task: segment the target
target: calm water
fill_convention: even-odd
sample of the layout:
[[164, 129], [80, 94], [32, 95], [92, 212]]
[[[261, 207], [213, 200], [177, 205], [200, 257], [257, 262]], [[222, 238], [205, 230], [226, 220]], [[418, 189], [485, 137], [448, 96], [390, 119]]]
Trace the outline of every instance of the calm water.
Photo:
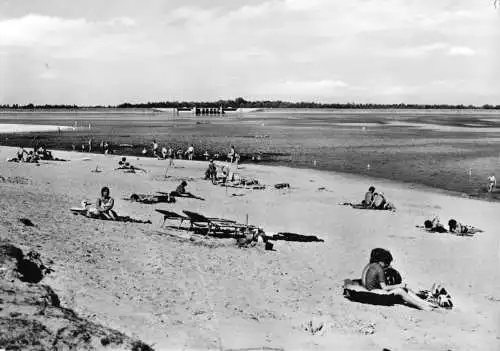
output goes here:
[[[139, 154], [144, 145], [150, 146], [152, 139], [156, 138], [160, 144], [185, 149], [191, 142], [199, 154], [205, 152], [226, 154], [231, 144], [235, 145], [238, 152], [247, 157], [262, 152], [264, 162], [319, 169], [354, 173], [414, 183], [485, 197], [486, 178], [494, 172], [500, 178], [500, 112], [475, 111], [333, 111], [297, 110], [262, 112], [244, 115], [236, 114], [223, 117], [175, 117], [169, 113], [157, 113], [146, 110], [126, 111], [114, 111], [36, 113], [0, 113], [0, 123], [54, 124], [72, 126], [77, 122], [78, 130], [59, 133], [36, 133], [37, 138], [50, 148], [71, 150], [74, 143], [78, 147], [92, 137], [96, 149], [101, 140], [109, 140], [117, 153]], [[34, 134], [11, 135], [1, 134], [0, 143], [10, 145], [32, 145]], [[133, 144], [133, 148], [119, 147], [119, 144]], [[500, 192], [492, 196], [500, 198]]]

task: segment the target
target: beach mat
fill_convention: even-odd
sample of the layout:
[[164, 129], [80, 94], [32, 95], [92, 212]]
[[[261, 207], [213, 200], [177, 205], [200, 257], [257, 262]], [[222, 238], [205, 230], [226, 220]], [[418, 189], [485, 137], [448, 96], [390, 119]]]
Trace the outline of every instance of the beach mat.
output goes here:
[[376, 305], [391, 306], [402, 302], [400, 298], [394, 295], [389, 294], [385, 295], [372, 292], [363, 287], [360, 279], [345, 279], [343, 287], [343, 296], [351, 301], [368, 304]]
[[339, 205], [345, 206], [349, 206], [355, 209], [365, 210], [384, 211], [394, 212], [397, 210], [394, 208], [387, 208], [383, 209], [368, 207], [363, 206], [365, 205], [359, 204], [346, 203], [348, 202], [344, 203], [340, 203]]

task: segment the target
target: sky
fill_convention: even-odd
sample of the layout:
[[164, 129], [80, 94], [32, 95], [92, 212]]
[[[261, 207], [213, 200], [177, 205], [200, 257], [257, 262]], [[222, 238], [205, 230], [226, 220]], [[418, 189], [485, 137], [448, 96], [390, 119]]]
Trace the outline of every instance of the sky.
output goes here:
[[241, 96], [248, 100], [273, 100], [331, 102], [486, 104], [500, 104], [500, 8], [495, 8], [492, 0], [174, 0], [74, 0], [0, 0], [0, 104], [25, 103], [45, 104], [112, 105], [125, 102], [232, 99]]

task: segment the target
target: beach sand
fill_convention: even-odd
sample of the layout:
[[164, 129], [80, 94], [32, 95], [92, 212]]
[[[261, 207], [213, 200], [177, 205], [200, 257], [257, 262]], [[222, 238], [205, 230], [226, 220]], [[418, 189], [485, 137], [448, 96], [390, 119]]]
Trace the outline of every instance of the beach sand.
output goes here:
[[[56, 151], [55, 156], [71, 162], [42, 162], [38, 165], [7, 163], [6, 158], [15, 156], [15, 148], [0, 147], [0, 211], [0, 236], [25, 247], [31, 247], [54, 261], [55, 272], [43, 279], [61, 298], [63, 304], [89, 320], [113, 328], [151, 344], [157, 350], [235, 350], [240, 349], [333, 350], [498, 350], [500, 346], [500, 273], [498, 228], [500, 204], [456, 197], [442, 192], [392, 182], [317, 171], [243, 164], [238, 172], [270, 186], [265, 190], [226, 189], [201, 180], [207, 163], [176, 160], [176, 167], [165, 176], [166, 161], [129, 158], [133, 165], [148, 169], [148, 174], [124, 174], [114, 169], [120, 157]], [[347, 278], [358, 278], [373, 247], [389, 248], [395, 259], [393, 263], [414, 290], [429, 288], [435, 282], [444, 283], [453, 298], [455, 309], [424, 312], [399, 305], [388, 307], [351, 302], [342, 296], [342, 281]], [[154, 208], [197, 211], [213, 217], [224, 217], [244, 222], [248, 213], [249, 222], [263, 227], [266, 232], [289, 232], [318, 236], [326, 242], [274, 242], [275, 252], [258, 248], [238, 249], [230, 239], [202, 238], [182, 230], [160, 227], [161, 217]], [[109, 186], [119, 214], [151, 220], [153, 224], [116, 223], [93, 220], [71, 214], [68, 208], [79, 206], [82, 199], [95, 200], [102, 186]], [[121, 200], [131, 194], [174, 190], [182, 178], [188, 180], [188, 190], [207, 200], [180, 199], [174, 204], [144, 205]], [[414, 227], [436, 214], [445, 222], [452, 217], [485, 230], [472, 238], [422, 232]], [[397, 213], [356, 210], [338, 203], [359, 201], [372, 183], [397, 205]], [[303, 328], [310, 320], [314, 326], [324, 325], [322, 335], [314, 335]], [[291, 183], [291, 190], [276, 190], [271, 185], [282, 182]], [[36, 227], [26, 227], [17, 220], [22, 217], [30, 218]], [[99, 173], [90, 172], [97, 166], [103, 170]]]
[[46, 132], [51, 132], [69, 130], [73, 130], [73, 128], [68, 126], [46, 125], [41, 125], [19, 124], [0, 124], [0, 134], [11, 133]]

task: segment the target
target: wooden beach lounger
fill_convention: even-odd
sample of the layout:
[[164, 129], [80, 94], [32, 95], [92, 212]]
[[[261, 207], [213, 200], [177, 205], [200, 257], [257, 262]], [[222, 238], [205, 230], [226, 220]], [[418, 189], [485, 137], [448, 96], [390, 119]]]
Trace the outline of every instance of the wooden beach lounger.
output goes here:
[[218, 231], [219, 232], [228, 232], [235, 233], [239, 230], [248, 227], [253, 227], [239, 224], [234, 221], [220, 218], [210, 218], [194, 212], [183, 210], [190, 222], [190, 230], [202, 229], [207, 230], [207, 234]]
[[160, 209], [155, 209], [155, 211], [161, 214], [162, 214], [164, 219], [162, 224], [161, 227], [163, 227], [166, 221], [166, 220], [171, 219], [180, 220], [179, 227], [180, 228], [184, 220], [189, 220], [189, 218], [187, 217], [174, 212]]

